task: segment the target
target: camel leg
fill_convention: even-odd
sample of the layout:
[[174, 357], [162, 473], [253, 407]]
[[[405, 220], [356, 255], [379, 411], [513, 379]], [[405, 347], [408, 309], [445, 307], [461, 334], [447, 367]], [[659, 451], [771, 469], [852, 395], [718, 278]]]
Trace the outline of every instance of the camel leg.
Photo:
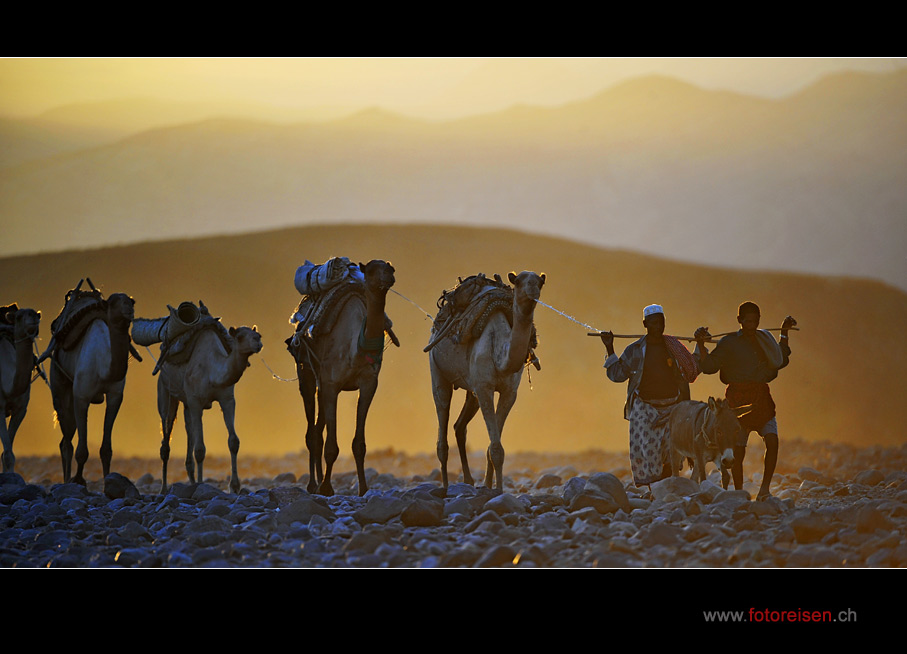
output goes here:
[[196, 469], [194, 455], [194, 424], [191, 417], [189, 405], [185, 403], [183, 412], [185, 427], [187, 438], [187, 450], [185, 466], [190, 484], [196, 484]]
[[5, 418], [5, 407], [0, 407], [0, 439], [3, 448], [2, 457], [2, 472], [13, 472], [15, 464], [15, 457], [13, 453], [13, 442], [16, 431], [24, 417], [25, 413], [24, 409], [18, 411], [11, 416], [8, 428]]
[[319, 423], [324, 419], [327, 429], [327, 436], [324, 448], [325, 470], [323, 479], [319, 487], [318, 494], [326, 496], [332, 496], [334, 492], [330, 481], [334, 464], [339, 455], [339, 449], [337, 439], [337, 406], [338, 392], [333, 389], [322, 387], [319, 397], [320, 410], [319, 415]]
[[433, 379], [432, 390], [438, 421], [438, 431], [436, 448], [437, 456], [439, 461], [443, 488], [447, 489], [449, 485], [447, 464], [449, 449], [447, 438], [451, 402], [453, 391], [452, 386], [439, 381], [435, 381], [435, 373], [434, 366], [432, 366], [432, 375]]
[[2, 453], [2, 471], [5, 473], [14, 471], [15, 458], [12, 449], [12, 442], [4, 415], [6, 413], [0, 413], [0, 441], [2, 441], [3, 452]]
[[77, 467], [76, 473], [72, 480], [74, 482], [85, 486], [86, 482], [83, 475], [84, 466], [88, 459], [87, 430], [87, 420], [90, 401], [81, 397], [74, 398], [74, 408], [76, 425], [78, 436], [78, 441], [75, 453], [75, 459]]
[[123, 399], [122, 388], [108, 393], [107, 392], [106, 402], [104, 426], [102, 442], [100, 452], [104, 478], [110, 473], [110, 469], [112, 457], [112, 432], [113, 426], [121, 406]]
[[467, 391], [464, 405], [457, 419], [454, 424], [454, 429], [462, 467], [464, 482], [474, 486], [474, 480], [470, 472], [466, 448], [467, 438], [467, 428], [468, 424], [474, 417], [479, 409], [479, 403], [475, 397], [471, 392]]
[[377, 376], [361, 384], [357, 406], [356, 429], [352, 445], [352, 451], [356, 462], [358, 481], [358, 493], [361, 497], [367, 492], [368, 487], [365, 475], [365, 468], [364, 464], [366, 452], [365, 426], [368, 412], [378, 387], [378, 380]]
[[317, 404], [317, 391], [314, 375], [309, 371], [297, 366], [300, 393], [302, 397], [307, 421], [307, 428], [305, 438], [306, 447], [309, 455], [309, 481], [307, 487], [308, 493], [315, 493], [323, 478], [322, 461], [324, 444], [323, 437], [323, 421], [319, 427], [320, 412], [316, 414]]
[[228, 446], [231, 456], [231, 475], [230, 488], [232, 493], [237, 494], [240, 490], [240, 484], [238, 476], [237, 459], [240, 441], [234, 427], [235, 413], [235, 399], [231, 396], [230, 398], [219, 402], [223, 413], [224, 421], [228, 431]]
[[494, 399], [494, 391], [489, 388], [476, 391], [476, 397], [488, 430], [490, 442], [487, 452], [486, 476], [483, 484], [490, 489], [497, 476], [496, 488], [502, 491], [502, 471], [504, 456], [504, 452], [501, 442], [497, 419], [495, 414]]
[[158, 407], [161, 420], [162, 439], [160, 451], [160, 456], [162, 463], [162, 476], [161, 495], [166, 494], [168, 488], [167, 479], [167, 474], [170, 451], [170, 444], [172, 431], [179, 405], [179, 401], [169, 396], [169, 394], [162, 392], [159, 384]]
[[203, 409], [201, 406], [193, 406], [191, 410], [187, 402], [184, 412], [186, 423], [188, 438], [191, 449], [187, 451], [187, 469], [190, 473], [190, 479], [194, 484], [195, 480], [189, 468], [191, 458], [194, 453], [195, 464], [196, 463], [198, 483], [203, 483], [204, 479], [203, 470], [203, 464], [206, 454], [206, 450], [204, 442], [202, 417]]
[[68, 484], [71, 479], [73, 452], [72, 440], [76, 431], [76, 425], [73, 413], [74, 406], [71, 387], [59, 388], [51, 394], [57, 421], [61, 429], [62, 435], [59, 447], [61, 455], [63, 482]]

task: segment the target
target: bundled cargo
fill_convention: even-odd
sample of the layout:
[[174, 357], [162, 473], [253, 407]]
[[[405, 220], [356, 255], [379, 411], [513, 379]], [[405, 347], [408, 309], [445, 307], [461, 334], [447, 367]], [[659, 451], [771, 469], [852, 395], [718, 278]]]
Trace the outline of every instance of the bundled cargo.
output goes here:
[[318, 295], [332, 288], [351, 276], [357, 280], [364, 281], [364, 277], [356, 264], [352, 264], [347, 257], [333, 257], [323, 264], [315, 264], [307, 260], [297, 269], [295, 277], [295, 287], [301, 295]]

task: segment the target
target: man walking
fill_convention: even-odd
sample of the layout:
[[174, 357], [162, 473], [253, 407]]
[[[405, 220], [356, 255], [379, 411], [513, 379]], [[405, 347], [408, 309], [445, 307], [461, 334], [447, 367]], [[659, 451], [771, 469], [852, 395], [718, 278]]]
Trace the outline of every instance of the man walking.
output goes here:
[[663, 308], [655, 304], [643, 308], [643, 321], [647, 334], [629, 345], [618, 359], [613, 346], [613, 333], [609, 331], [600, 335], [608, 355], [604, 364], [609, 379], [618, 383], [629, 381], [623, 416], [630, 422], [630, 452], [631, 468], [636, 486], [647, 485], [672, 475], [667, 426], [656, 427], [654, 423], [678, 402], [690, 399], [689, 384], [694, 381], [699, 372], [694, 356], [675, 337], [664, 335], [665, 319]]
[[777, 461], [779, 444], [774, 402], [768, 384], [777, 377], [778, 371], [788, 365], [790, 353], [788, 330], [796, 325], [796, 320], [789, 315], [783, 320], [779, 342], [767, 331], [758, 329], [761, 316], [759, 307], [754, 302], [744, 302], [739, 306], [737, 318], [741, 329], [722, 338], [710, 354], [704, 342], [710, 337], [707, 327], [701, 327], [695, 331], [696, 351], [701, 372], [708, 374], [719, 372], [721, 381], [727, 385], [726, 398], [732, 408], [752, 405], [751, 411], [740, 418], [741, 430], [734, 452], [735, 457], [732, 472], [735, 488], [741, 489], [743, 484], [743, 464], [749, 432], [756, 431], [763, 438], [766, 448], [763, 479], [756, 499], [763, 500], [770, 496], [770, 485]]

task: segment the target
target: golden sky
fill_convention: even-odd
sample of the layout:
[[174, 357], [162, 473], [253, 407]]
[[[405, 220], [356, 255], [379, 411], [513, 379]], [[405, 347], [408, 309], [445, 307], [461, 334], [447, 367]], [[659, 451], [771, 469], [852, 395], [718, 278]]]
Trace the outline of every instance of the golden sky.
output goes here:
[[367, 106], [380, 106], [410, 114], [442, 118], [504, 108], [514, 103], [555, 104], [585, 97], [627, 78], [656, 73], [673, 76], [707, 88], [721, 88], [767, 96], [786, 95], [830, 72], [841, 69], [888, 71], [905, 65], [905, 59], [707, 59], [579, 58], [528, 59], [422, 58], [388, 59], [368, 58], [146, 59], [0, 58], [0, 117], [26, 117], [66, 104], [141, 97], [177, 102], [254, 103], [286, 108], [332, 107], [354, 110]]

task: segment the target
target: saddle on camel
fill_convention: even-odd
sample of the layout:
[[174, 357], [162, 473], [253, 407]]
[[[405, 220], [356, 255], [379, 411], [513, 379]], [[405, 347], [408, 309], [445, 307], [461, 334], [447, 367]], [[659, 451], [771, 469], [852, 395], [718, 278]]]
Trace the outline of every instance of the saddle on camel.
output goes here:
[[[433, 323], [431, 340], [423, 351], [428, 352], [444, 338], [449, 338], [456, 344], [467, 344], [478, 338], [484, 330], [490, 317], [498, 311], [503, 313], [511, 327], [513, 326], [513, 312], [514, 290], [496, 274], [490, 280], [483, 272], [463, 279], [458, 277], [458, 284], [453, 290], [444, 290], [437, 302], [438, 312]], [[540, 361], [535, 353], [538, 343], [536, 328], [533, 323], [526, 360], [540, 371]]]
[[[72, 350], [81, 340], [90, 324], [98, 318], [108, 323], [108, 301], [94, 285], [89, 277], [78, 282], [76, 287], [67, 292], [64, 299], [64, 305], [59, 314], [51, 324], [51, 339], [46, 349], [37, 359], [36, 366], [40, 364], [49, 357], [55, 357], [61, 352]], [[143, 359], [130, 342], [128, 353], [140, 363]], [[82, 290], [82, 285], [86, 281], [91, 290]]]
[[[317, 379], [320, 364], [312, 346], [315, 339], [332, 331], [346, 304], [355, 297], [366, 303], [366, 281], [361, 265], [353, 264], [347, 257], [333, 257], [322, 264], [315, 264], [308, 260], [296, 272], [295, 285], [302, 297], [297, 307], [288, 321], [296, 326], [294, 334], [286, 340], [287, 348], [299, 365], [314, 372]], [[358, 345], [360, 351], [366, 354], [375, 367], [380, 367], [384, 346], [384, 338], [366, 339], [364, 335], [365, 325], [363, 320]], [[385, 313], [385, 331], [395, 346], [399, 347], [400, 343], [392, 328], [393, 323]]]
[[229, 355], [232, 351], [234, 340], [227, 329], [221, 322], [221, 317], [213, 317], [200, 299], [197, 306], [190, 301], [182, 302], [177, 308], [167, 305], [170, 315], [155, 319], [138, 318], [134, 320], [132, 332], [133, 340], [140, 345], [147, 346], [161, 342], [161, 352], [160, 357], [152, 374], [156, 375], [165, 363], [180, 365], [188, 361], [201, 334], [207, 331], [213, 332], [220, 340]]

